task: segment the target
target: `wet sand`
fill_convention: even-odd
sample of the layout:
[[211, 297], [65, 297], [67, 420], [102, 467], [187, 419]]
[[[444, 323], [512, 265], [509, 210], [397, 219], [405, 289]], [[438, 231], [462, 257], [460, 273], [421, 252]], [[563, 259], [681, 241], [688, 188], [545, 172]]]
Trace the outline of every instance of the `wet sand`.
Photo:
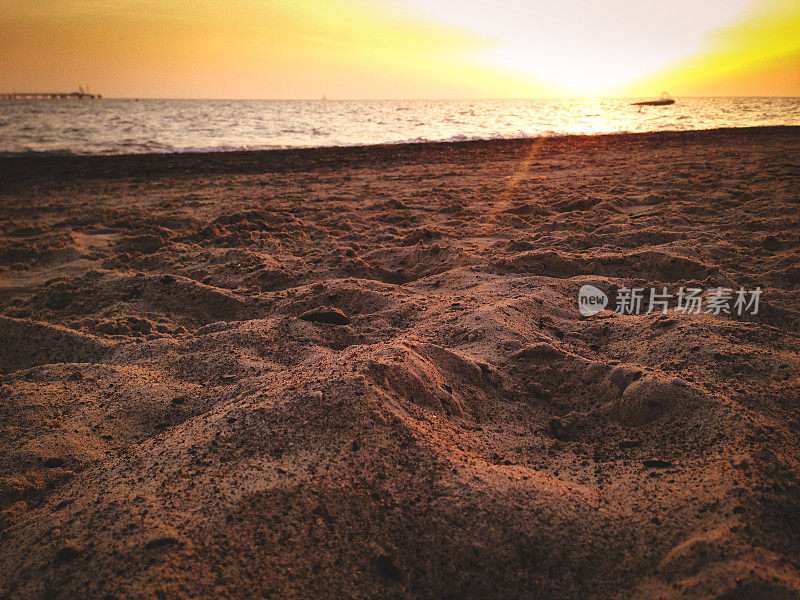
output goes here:
[[[289, 151], [116, 157], [0, 158], [0, 598], [665, 598], [797, 598], [800, 594], [800, 376], [800, 127]], [[763, 289], [758, 314], [579, 314], [576, 296], [587, 283], [613, 297], [622, 287]]]

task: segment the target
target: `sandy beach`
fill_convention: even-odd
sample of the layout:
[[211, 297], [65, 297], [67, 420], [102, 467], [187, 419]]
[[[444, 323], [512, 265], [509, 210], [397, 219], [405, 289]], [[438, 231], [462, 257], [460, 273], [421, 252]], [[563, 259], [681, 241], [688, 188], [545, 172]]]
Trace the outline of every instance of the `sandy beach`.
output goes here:
[[[44, 156], [0, 159], [0, 599], [276, 598], [787, 599], [800, 596], [800, 127], [770, 128], [277, 151], [94, 157]], [[593, 285], [613, 300], [623, 289], [761, 289], [758, 314], [678, 312], [580, 314], [577, 297], [583, 285]]]

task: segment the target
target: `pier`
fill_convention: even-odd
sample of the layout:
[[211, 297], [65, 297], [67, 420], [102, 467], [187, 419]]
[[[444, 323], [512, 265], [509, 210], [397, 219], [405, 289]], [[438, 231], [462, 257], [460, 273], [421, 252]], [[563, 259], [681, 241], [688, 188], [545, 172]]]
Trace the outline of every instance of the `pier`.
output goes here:
[[95, 94], [80, 90], [75, 92], [22, 92], [0, 93], [0, 99], [100, 99], [103, 97], [99, 94]]

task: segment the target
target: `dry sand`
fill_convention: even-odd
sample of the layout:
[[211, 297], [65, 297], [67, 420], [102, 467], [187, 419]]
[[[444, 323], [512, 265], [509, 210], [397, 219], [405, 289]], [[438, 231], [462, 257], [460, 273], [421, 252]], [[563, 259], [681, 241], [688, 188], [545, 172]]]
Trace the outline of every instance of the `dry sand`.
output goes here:
[[[0, 159], [0, 374], [0, 598], [541, 598], [797, 598], [800, 591], [799, 319], [800, 313], [800, 130], [796, 128], [763, 129], [251, 153], [90, 158]], [[757, 316], [578, 314], [575, 294], [587, 282], [610, 293], [629, 285], [764, 288]]]

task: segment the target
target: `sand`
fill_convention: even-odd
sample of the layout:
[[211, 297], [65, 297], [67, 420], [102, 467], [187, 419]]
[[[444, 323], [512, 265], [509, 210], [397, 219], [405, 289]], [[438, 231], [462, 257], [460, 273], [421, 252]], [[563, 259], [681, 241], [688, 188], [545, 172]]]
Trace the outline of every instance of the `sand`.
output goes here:
[[[117, 157], [2, 158], [0, 168], [0, 598], [30, 598], [454, 598], [784, 599], [800, 596], [800, 414], [800, 295], [800, 128], [757, 129], [292, 151]], [[626, 286], [763, 288], [759, 314], [579, 314], [576, 297], [585, 283], [611, 294]]]

